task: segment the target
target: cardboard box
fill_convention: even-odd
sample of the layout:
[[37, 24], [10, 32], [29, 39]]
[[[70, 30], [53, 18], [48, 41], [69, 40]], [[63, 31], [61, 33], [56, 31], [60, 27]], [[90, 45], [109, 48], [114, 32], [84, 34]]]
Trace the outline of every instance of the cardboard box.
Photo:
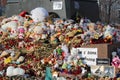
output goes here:
[[107, 43], [103, 44], [92, 44], [84, 46], [81, 47], [84, 48], [97, 48], [98, 50], [98, 58], [110, 58], [111, 60], [112, 56], [113, 55], [111, 55], [113, 51], [117, 51], [117, 48], [120, 48], [120, 43], [114, 43], [112, 44]]

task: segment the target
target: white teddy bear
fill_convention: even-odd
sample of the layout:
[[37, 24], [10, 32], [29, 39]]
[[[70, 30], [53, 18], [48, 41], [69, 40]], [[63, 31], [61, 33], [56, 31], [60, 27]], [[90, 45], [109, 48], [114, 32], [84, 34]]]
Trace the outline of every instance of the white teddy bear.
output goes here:
[[7, 69], [6, 74], [6, 76], [10, 76], [9, 77], [17, 75], [24, 75], [25, 74], [25, 70], [21, 68], [14, 68], [13, 66], [9, 66]]

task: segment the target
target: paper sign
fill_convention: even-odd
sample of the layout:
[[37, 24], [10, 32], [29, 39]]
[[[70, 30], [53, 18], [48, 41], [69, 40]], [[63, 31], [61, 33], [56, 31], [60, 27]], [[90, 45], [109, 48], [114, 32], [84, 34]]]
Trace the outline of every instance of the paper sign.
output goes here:
[[53, 10], [61, 10], [62, 8], [62, 1], [54, 1], [53, 4]]
[[84, 63], [90, 65], [96, 65], [96, 58], [97, 60], [98, 56], [97, 50], [98, 52], [97, 48], [77, 48], [79, 57], [82, 58]]
[[82, 60], [83, 63], [85, 64], [92, 65], [96, 65], [96, 60], [98, 57], [98, 52], [97, 48], [72, 48], [71, 51], [71, 55], [75, 56], [79, 56]]

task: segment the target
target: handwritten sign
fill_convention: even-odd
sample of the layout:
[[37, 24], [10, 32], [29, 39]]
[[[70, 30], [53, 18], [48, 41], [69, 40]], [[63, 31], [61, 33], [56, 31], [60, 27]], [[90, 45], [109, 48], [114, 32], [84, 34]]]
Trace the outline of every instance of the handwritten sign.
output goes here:
[[96, 65], [96, 58], [98, 58], [98, 53], [96, 52], [98, 52], [97, 48], [77, 48], [78, 51], [77, 51], [80, 58], [82, 58], [84, 63], [90, 65]]

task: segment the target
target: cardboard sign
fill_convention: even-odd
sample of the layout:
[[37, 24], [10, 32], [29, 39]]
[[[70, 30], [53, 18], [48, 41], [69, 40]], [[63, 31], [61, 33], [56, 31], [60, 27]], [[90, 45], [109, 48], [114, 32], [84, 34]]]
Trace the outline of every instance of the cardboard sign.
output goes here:
[[96, 60], [96, 64], [99, 65], [109, 65], [110, 63], [110, 59], [106, 58], [108, 59], [103, 58], [105, 59], [97, 58]]

